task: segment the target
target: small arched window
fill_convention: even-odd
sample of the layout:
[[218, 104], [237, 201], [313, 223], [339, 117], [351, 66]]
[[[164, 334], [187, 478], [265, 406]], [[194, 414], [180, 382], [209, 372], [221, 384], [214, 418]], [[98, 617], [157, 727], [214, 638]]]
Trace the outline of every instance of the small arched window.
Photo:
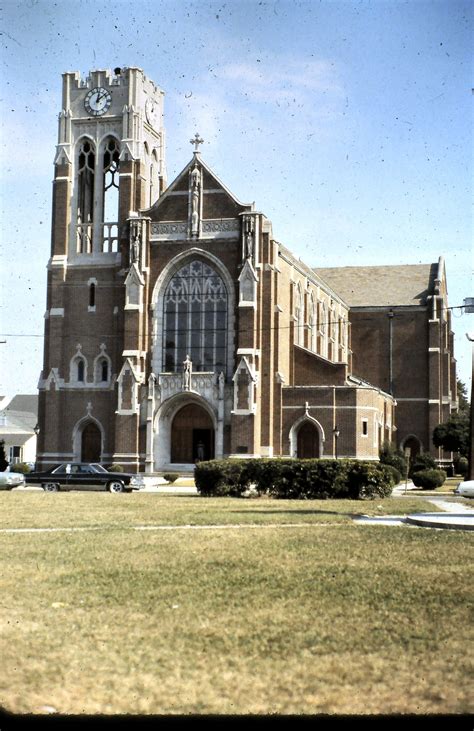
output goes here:
[[92, 282], [89, 286], [89, 307], [93, 308], [94, 306], [95, 308], [96, 300], [96, 284]]
[[109, 370], [108, 362], [105, 358], [101, 360], [99, 364], [101, 381], [104, 382], [108, 382], [108, 378]]
[[83, 383], [85, 379], [85, 364], [83, 359], [82, 358], [78, 358], [76, 362], [77, 372], [77, 381], [81, 383]]

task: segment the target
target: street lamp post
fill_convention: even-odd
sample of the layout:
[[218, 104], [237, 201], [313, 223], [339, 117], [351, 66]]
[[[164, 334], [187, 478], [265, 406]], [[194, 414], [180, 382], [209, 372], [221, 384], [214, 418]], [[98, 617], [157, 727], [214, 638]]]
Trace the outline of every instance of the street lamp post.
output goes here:
[[338, 438], [340, 434], [340, 432], [336, 425], [333, 430], [333, 432], [335, 443], [334, 442], [335, 450], [335, 458], [337, 461], [338, 457], [338, 451], [337, 447], [338, 443]]

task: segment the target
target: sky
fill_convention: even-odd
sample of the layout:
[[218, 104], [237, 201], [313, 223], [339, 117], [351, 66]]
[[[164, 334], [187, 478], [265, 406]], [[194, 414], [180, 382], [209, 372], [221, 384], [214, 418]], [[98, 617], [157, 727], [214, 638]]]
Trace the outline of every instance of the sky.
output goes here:
[[1, 17], [0, 230], [1, 291], [0, 328], [0, 396], [35, 392], [42, 365], [44, 314], [46, 307], [46, 267], [50, 252], [51, 198], [58, 115], [61, 109], [62, 72], [79, 71], [84, 78], [90, 70], [138, 65], [165, 93], [166, 154], [169, 183], [193, 157], [189, 141], [196, 131], [203, 137], [202, 158], [241, 202], [252, 203], [272, 221], [274, 237], [313, 267], [432, 263], [445, 256], [459, 378], [470, 388], [472, 353], [466, 333], [474, 338], [474, 316], [461, 309], [465, 298], [474, 296], [473, 275], [472, 176], [473, 171], [472, 80], [473, 3], [455, 0], [270, 1], [136, 0], [132, 2], [91, 0], [5, 0]]

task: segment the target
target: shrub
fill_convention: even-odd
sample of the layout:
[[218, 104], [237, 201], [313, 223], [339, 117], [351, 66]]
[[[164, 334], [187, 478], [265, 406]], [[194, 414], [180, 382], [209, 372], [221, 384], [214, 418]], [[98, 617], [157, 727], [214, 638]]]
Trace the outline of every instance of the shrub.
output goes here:
[[15, 463], [10, 466], [10, 472], [12, 472], [24, 474], [28, 474], [31, 470], [30, 466], [28, 464], [24, 463]]
[[434, 489], [443, 485], [447, 476], [445, 470], [431, 469], [427, 469], [425, 470], [419, 470], [414, 473], [412, 478], [415, 485], [424, 489]]
[[278, 499], [309, 499], [350, 498], [357, 499], [383, 497], [391, 494], [396, 472], [393, 467], [371, 462], [360, 462], [355, 460], [313, 459], [302, 460], [296, 459], [249, 459], [247, 460], [214, 460], [197, 464], [195, 468], [195, 482], [198, 492], [204, 496], [242, 496], [253, 483], [258, 494], [267, 494]]
[[424, 454], [419, 454], [415, 457], [413, 462], [410, 466], [409, 475], [411, 478], [417, 471], [425, 470], [436, 469], [436, 463], [433, 457], [428, 453], [422, 453]]
[[107, 470], [110, 472], [115, 472], [119, 473], [124, 471], [122, 465], [115, 463], [107, 467]]
[[403, 453], [395, 448], [394, 445], [389, 442], [384, 442], [383, 446], [380, 452], [379, 458], [381, 463], [395, 467], [399, 474], [404, 477], [407, 471], [407, 460]]
[[199, 462], [195, 467], [194, 472], [194, 478], [197, 491], [203, 496], [228, 496], [239, 497], [248, 489], [250, 482], [243, 471], [246, 460], [227, 460], [215, 460]]
[[394, 479], [391, 465], [369, 462], [358, 462], [354, 461], [350, 467], [347, 476], [348, 496], [353, 499], [367, 499], [382, 498], [391, 495], [394, 484]]
[[6, 458], [4, 440], [0, 440], [0, 471], [5, 471], [9, 463], [8, 462]]
[[468, 470], [468, 459], [464, 457], [460, 457], [455, 460], [454, 465], [456, 474], [462, 475], [463, 477], [467, 476]]
[[174, 483], [179, 477], [179, 473], [173, 472], [163, 473], [163, 478], [169, 483]]
[[379, 463], [379, 467], [383, 467], [391, 476], [392, 482], [394, 486], [398, 485], [402, 480], [402, 476], [398, 469], [394, 466], [390, 464], [385, 464]]

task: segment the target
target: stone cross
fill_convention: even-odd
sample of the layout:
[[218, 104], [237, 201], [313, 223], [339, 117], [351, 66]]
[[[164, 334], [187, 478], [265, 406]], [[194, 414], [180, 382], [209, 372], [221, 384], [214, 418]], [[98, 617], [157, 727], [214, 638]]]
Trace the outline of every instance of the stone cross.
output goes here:
[[198, 135], [197, 131], [194, 138], [190, 140], [190, 143], [194, 145], [194, 151], [197, 152], [199, 151], [199, 145], [204, 143], [204, 140]]

